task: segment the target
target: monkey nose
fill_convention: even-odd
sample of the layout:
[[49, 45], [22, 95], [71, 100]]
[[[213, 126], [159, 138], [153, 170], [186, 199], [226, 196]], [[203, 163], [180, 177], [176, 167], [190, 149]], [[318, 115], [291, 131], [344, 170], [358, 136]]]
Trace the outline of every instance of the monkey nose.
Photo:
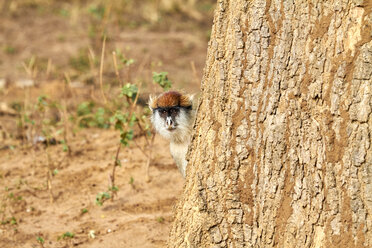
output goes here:
[[173, 120], [171, 118], [167, 118], [166, 122], [168, 126], [174, 125], [173, 124]]
[[174, 124], [174, 123], [171, 117], [167, 117], [166, 122], [167, 127], [169, 128], [173, 128]]

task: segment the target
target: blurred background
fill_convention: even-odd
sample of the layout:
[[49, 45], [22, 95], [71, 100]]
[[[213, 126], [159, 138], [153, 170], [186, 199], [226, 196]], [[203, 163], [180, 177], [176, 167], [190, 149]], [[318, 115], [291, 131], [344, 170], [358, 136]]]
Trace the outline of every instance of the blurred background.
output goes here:
[[199, 91], [213, 19], [215, 0], [65, 0], [0, 0], [0, 234], [0, 247], [7, 247], [52, 247], [164, 247], [172, 219], [172, 208], [182, 190], [183, 180], [169, 154], [168, 143], [153, 133], [149, 120], [150, 112], [146, 105], [149, 95], [172, 89], [194, 94]]
[[[147, 76], [148, 70], [162, 69], [169, 72], [169, 76], [178, 86], [188, 89], [198, 89], [193, 84], [197, 85], [203, 65], [212, 22], [213, 8], [214, 1], [208, 0], [143, 0], [139, 1], [129, 0], [97, 0], [93, 1], [73, 0], [62, 1], [44, 0], [1, 0], [0, 5], [1, 12], [0, 23], [1, 32], [0, 37], [0, 77], [10, 83], [26, 79], [33, 79], [37, 85], [46, 80], [64, 79], [66, 75], [85, 84], [90, 84], [94, 83], [102, 49], [103, 37], [106, 37], [106, 57], [104, 67], [104, 76], [106, 84], [115, 84], [115, 77], [111, 53], [116, 50], [118, 56], [122, 56], [131, 62], [130, 71], [135, 72], [139, 66], [144, 66], [139, 76], [133, 73], [126, 79], [139, 78], [144, 81], [145, 88], [151, 81]], [[194, 72], [190, 63], [195, 63], [196, 72]]]
[[[128, 0], [97, 0], [93, 1], [73, 0], [62, 1], [44, 0], [1, 0], [0, 5], [0, 110], [4, 114], [22, 115], [30, 119], [33, 104], [37, 103], [37, 99], [42, 96], [48, 98], [50, 102], [59, 103], [63, 99], [69, 119], [76, 119], [81, 115], [78, 110], [82, 103], [88, 106], [84, 113], [95, 113], [99, 107], [112, 112], [123, 107], [119, 96], [123, 86], [129, 84], [141, 91], [136, 102], [144, 106], [150, 93], [158, 93], [170, 88], [196, 94], [199, 90], [213, 16], [214, 0], [144, 0], [140, 1]], [[0, 129], [12, 136], [25, 136], [24, 131], [16, 129], [13, 120], [3, 119]], [[56, 121], [62, 118], [58, 113], [54, 113]], [[90, 126], [109, 126], [105, 125], [91, 123]]]

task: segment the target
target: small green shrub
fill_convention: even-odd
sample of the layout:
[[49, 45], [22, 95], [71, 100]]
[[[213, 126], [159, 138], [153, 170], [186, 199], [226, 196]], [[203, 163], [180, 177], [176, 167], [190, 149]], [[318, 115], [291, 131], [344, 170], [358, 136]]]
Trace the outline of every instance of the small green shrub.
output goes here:
[[168, 78], [168, 72], [164, 72], [156, 73], [158, 72], [153, 72], [153, 81], [156, 83], [166, 91], [170, 89], [172, 87], [172, 83]]

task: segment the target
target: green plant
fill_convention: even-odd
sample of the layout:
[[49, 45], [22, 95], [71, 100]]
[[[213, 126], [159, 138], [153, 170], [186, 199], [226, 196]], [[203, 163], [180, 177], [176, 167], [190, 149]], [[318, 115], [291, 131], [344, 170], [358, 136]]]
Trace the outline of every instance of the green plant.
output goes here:
[[127, 96], [127, 97], [132, 99], [133, 101], [136, 97], [138, 92], [138, 87], [135, 85], [130, 83], [126, 83], [121, 89], [121, 92], [120, 97]]
[[43, 237], [39, 236], [37, 236], [36, 239], [38, 243], [39, 243], [42, 248], [44, 247], [44, 245], [45, 241]]
[[116, 186], [112, 186], [114, 187], [110, 187], [109, 190], [109, 191], [114, 192], [116, 192], [120, 189]]
[[[115, 182], [115, 175], [116, 167], [121, 165], [120, 161], [118, 158], [120, 150], [122, 145], [129, 146], [130, 141], [133, 140], [134, 132], [133, 127], [137, 120], [136, 116], [134, 111], [138, 97], [138, 86], [128, 83], [121, 88], [121, 92], [120, 97], [125, 97], [127, 102], [127, 106], [130, 106], [129, 113], [124, 113], [118, 109], [115, 113], [109, 120], [113, 123], [116, 130], [119, 130], [120, 134], [120, 142], [116, 154], [115, 158], [112, 172], [110, 176], [110, 185], [111, 183], [110, 189], [117, 189]], [[112, 196], [111, 200], [113, 201], [116, 194], [118, 190], [112, 190]]]
[[115, 53], [117, 57], [121, 63], [118, 68], [121, 69], [124, 67], [122, 66], [128, 66], [132, 65], [135, 61], [134, 59], [125, 57], [125, 56], [121, 51], [120, 49], [116, 49]]
[[10, 222], [10, 224], [15, 225], [17, 224], [17, 219], [16, 221], [15, 217], [11, 217]]
[[96, 197], [96, 204], [100, 206], [102, 206], [105, 201], [111, 198], [110, 194], [107, 192], [100, 192], [102, 193], [98, 193]]
[[[41, 132], [45, 139], [45, 143], [47, 147], [52, 145], [55, 133], [54, 134], [55, 127], [59, 123], [54, 121], [48, 116], [48, 113], [52, 112], [60, 108], [61, 108], [59, 104], [53, 101], [46, 95], [42, 95], [37, 98], [37, 101], [34, 107], [33, 114], [34, 117], [37, 122], [31, 121], [32, 125], [35, 125], [35, 133], [31, 136], [40, 135]], [[26, 122], [30, 122], [27, 119]]]
[[126, 128], [126, 126], [132, 127], [134, 124], [135, 116], [132, 116], [132, 118], [128, 118], [128, 114], [126, 113], [122, 113], [121, 111], [117, 111], [113, 117], [112, 116], [111, 120], [114, 124], [115, 129], [120, 131], [120, 143], [124, 145], [125, 146], [129, 146], [129, 142], [133, 139], [133, 129]]
[[[115, 73], [120, 84], [123, 85], [122, 77], [121, 76], [121, 70], [124, 70], [125, 76], [126, 74], [126, 79], [127, 81], [131, 81], [131, 65], [135, 63], [135, 60], [131, 58], [127, 58], [124, 54], [120, 49], [116, 49], [113, 53], [113, 60], [115, 71]], [[129, 49], [130, 48], [126, 49], [129, 50]], [[118, 62], [119, 60], [119, 64]]]
[[9, 224], [13, 225], [17, 225], [17, 221], [15, 217], [12, 217], [5, 219], [1, 221], [1, 224], [4, 225]]
[[81, 102], [83, 103], [79, 104], [77, 108], [77, 112], [78, 116], [83, 116], [88, 115], [92, 113], [94, 107], [94, 103], [93, 102], [89, 102], [87, 101], [85, 102]]
[[101, 128], [105, 128], [105, 129], [109, 128], [110, 125], [109, 124], [108, 114], [105, 112], [107, 112], [104, 108], [100, 107], [96, 110], [94, 117], [96, 124], [97, 127]]
[[118, 109], [115, 113], [110, 119], [110, 122], [114, 124], [115, 129], [120, 131], [120, 142], [125, 146], [129, 146], [129, 141], [133, 139], [133, 127], [137, 120], [136, 116], [134, 112], [134, 108], [137, 100], [138, 86], [128, 83], [121, 88], [121, 92], [120, 97], [125, 97], [128, 105], [131, 106], [129, 112], [124, 113]]
[[27, 203], [19, 193], [16, 193], [12, 190], [16, 189], [20, 189], [19, 185], [24, 183], [19, 180], [17, 180], [17, 182], [13, 184], [15, 185], [9, 186], [11, 187], [5, 186], [3, 193], [2, 191], [0, 197], [0, 222], [3, 226], [8, 224], [13, 225], [17, 225], [18, 223], [18, 216], [16, 215], [17, 211], [15, 211], [15, 208], [20, 205]]
[[64, 233], [57, 237], [57, 241], [62, 240], [66, 241], [65, 242], [65, 247], [71, 247], [72, 245], [72, 240], [75, 236], [75, 234], [71, 232], [68, 231]]
[[156, 83], [166, 91], [170, 89], [172, 87], [172, 83], [168, 78], [168, 72], [164, 72], [156, 73], [158, 72], [153, 72], [153, 81]]
[[166, 220], [161, 216], [159, 217], [157, 217], [156, 220], [158, 223], [162, 223]]
[[76, 121], [79, 126], [80, 127], [82, 128], [95, 127], [108, 129], [110, 125], [110, 121], [108, 111], [104, 110], [106, 109], [102, 107], [100, 107], [96, 109], [94, 103], [90, 101], [86, 101], [79, 104], [77, 108], [77, 116]]
[[71, 239], [75, 237], [75, 234], [71, 232], [67, 232], [63, 233], [63, 234], [59, 236], [57, 240], [66, 239]]
[[[68, 144], [67, 139], [67, 119], [66, 108], [46, 95], [40, 95], [37, 99], [35, 104], [31, 106], [31, 114], [24, 117], [24, 123], [28, 123], [31, 124], [31, 128], [27, 131], [29, 132], [28, 137], [33, 138], [29, 141], [36, 149], [37, 143], [43, 143], [45, 146], [46, 162], [46, 166], [48, 170], [46, 182], [47, 188], [49, 192], [50, 197], [50, 201], [53, 202], [54, 200], [52, 185], [52, 178], [57, 175], [58, 171], [53, 163], [49, 150], [49, 146], [57, 144], [56, 136], [63, 132], [63, 138], [60, 143], [61, 143], [63, 151], [68, 152], [70, 155], [71, 150]], [[56, 113], [59, 112], [63, 119], [55, 120], [51, 118], [51, 113]], [[56, 127], [61, 126], [61, 125], [65, 126], [57, 131], [56, 132]], [[23, 110], [26, 114], [29, 112]]]

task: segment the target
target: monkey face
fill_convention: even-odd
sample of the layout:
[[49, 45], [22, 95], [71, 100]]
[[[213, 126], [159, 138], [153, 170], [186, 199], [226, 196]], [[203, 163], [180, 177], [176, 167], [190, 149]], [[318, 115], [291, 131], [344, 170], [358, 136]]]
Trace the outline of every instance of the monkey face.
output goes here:
[[177, 122], [177, 118], [180, 113], [180, 107], [176, 107], [167, 107], [155, 109], [155, 111], [157, 111], [160, 117], [161, 118], [163, 119], [165, 127], [167, 130], [171, 131], [175, 130], [178, 124]]
[[190, 109], [185, 108], [177, 106], [171, 107], [164, 107], [153, 109], [152, 122], [156, 130], [164, 137], [171, 140], [179, 139], [179, 136], [185, 135], [186, 130], [188, 130], [191, 123]]
[[159, 96], [154, 98], [150, 98], [149, 106], [153, 113], [151, 119], [151, 120], [157, 132], [167, 139], [178, 143], [184, 140], [189, 138], [191, 130], [191, 126], [193, 121], [194, 112], [192, 106], [193, 97], [188, 95], [183, 95], [177, 92], [173, 91], [169, 91], [164, 93]]

